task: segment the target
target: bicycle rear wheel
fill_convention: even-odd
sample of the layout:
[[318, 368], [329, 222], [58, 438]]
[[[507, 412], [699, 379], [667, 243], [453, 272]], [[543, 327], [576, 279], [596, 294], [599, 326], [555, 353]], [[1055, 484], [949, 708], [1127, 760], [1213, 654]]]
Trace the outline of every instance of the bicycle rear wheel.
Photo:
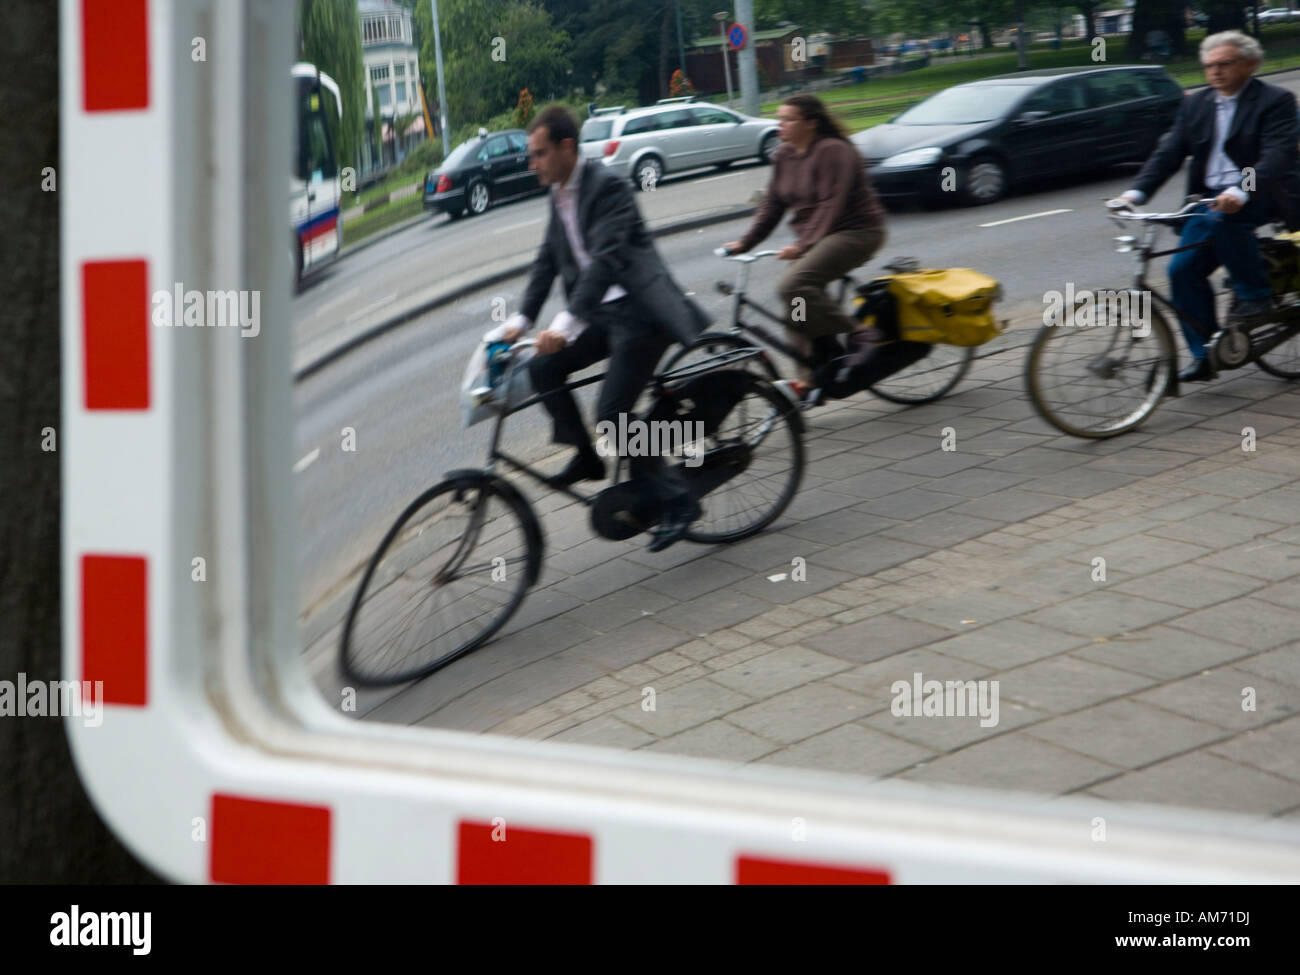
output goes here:
[[1135, 329], [1114, 306], [1096, 305], [1093, 325], [1044, 325], [1034, 340], [1025, 365], [1026, 386], [1032, 402], [1041, 417], [1062, 432], [1081, 438], [1103, 439], [1134, 429], [1154, 412], [1174, 376], [1175, 353], [1172, 333], [1160, 312], [1153, 308], [1149, 330]]
[[1300, 330], [1297, 333], [1255, 359], [1255, 364], [1264, 371], [1279, 378], [1290, 380], [1300, 379]]
[[702, 462], [698, 468], [683, 468], [683, 475], [695, 484], [717, 484], [700, 497], [703, 512], [684, 537], [705, 544], [734, 542], [758, 533], [775, 521], [791, 502], [801, 482], [804, 465], [802, 426], [797, 405], [769, 382], [750, 375], [739, 398], [712, 434], [705, 437]]
[[428, 675], [484, 644], [513, 614], [539, 573], [542, 545], [540, 528], [525, 499], [507, 482], [474, 472], [449, 477], [412, 502], [388, 531], [366, 569], [345, 621], [340, 658], [345, 677], [362, 685], [381, 686], [406, 682]]
[[[718, 332], [703, 332], [689, 344], [682, 346], [670, 356], [660, 372], [667, 373], [689, 365], [700, 364], [728, 352], [760, 348], [742, 335]], [[752, 360], [746, 360], [744, 366], [769, 379], [778, 379], [777, 369], [765, 350], [762, 355], [755, 356]]]
[[969, 370], [974, 358], [974, 348], [935, 344], [924, 358], [866, 388], [876, 396], [893, 404], [918, 405], [937, 401], [954, 389]]

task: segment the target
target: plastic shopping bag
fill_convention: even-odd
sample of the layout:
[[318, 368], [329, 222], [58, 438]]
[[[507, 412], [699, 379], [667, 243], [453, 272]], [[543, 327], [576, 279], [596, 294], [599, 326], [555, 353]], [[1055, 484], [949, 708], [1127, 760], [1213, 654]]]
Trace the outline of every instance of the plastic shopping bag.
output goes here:
[[532, 346], [516, 347], [512, 356], [505, 358], [493, 358], [491, 353], [502, 354], [502, 343], [498, 342], [500, 329], [488, 331], [476, 346], [466, 366], [461, 386], [462, 425], [467, 428], [517, 406], [533, 394], [527, 363], [534, 353]]

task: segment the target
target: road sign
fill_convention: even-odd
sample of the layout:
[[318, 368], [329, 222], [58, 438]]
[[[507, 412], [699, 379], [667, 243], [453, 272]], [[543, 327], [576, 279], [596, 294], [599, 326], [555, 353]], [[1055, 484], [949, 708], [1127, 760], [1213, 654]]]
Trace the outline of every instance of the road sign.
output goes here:
[[728, 32], [728, 45], [731, 50], [739, 50], [743, 48], [747, 39], [747, 32], [745, 27], [741, 23], [736, 23], [731, 26]]

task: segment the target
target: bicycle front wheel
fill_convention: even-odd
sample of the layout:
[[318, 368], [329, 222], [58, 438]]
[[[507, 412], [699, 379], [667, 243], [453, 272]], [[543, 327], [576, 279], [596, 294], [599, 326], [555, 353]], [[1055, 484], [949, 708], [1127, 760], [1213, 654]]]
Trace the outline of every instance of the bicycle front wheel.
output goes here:
[[953, 390], [968, 372], [974, 359], [974, 348], [935, 344], [924, 358], [868, 387], [872, 394], [891, 403], [907, 405], [919, 405], [937, 401]]
[[542, 545], [540, 528], [525, 499], [507, 483], [476, 473], [449, 477], [412, 502], [388, 531], [366, 569], [345, 622], [340, 653], [344, 677], [368, 687], [404, 683], [428, 675], [484, 644], [514, 614], [537, 575]]
[[1024, 368], [1028, 395], [1040, 416], [1060, 431], [1079, 438], [1104, 439], [1134, 429], [1154, 412], [1172, 380], [1175, 360], [1174, 341], [1168, 325], [1159, 311], [1152, 307], [1149, 329], [1130, 319], [1116, 303], [1096, 303], [1092, 325], [1044, 325], [1033, 342]]
[[709, 486], [700, 500], [704, 512], [684, 536], [692, 541], [708, 544], [734, 542], [754, 535], [773, 523], [789, 505], [801, 482], [804, 465], [802, 426], [797, 405], [769, 382], [750, 375], [739, 398], [711, 435], [706, 436], [699, 468], [684, 468], [683, 475], [694, 484]]

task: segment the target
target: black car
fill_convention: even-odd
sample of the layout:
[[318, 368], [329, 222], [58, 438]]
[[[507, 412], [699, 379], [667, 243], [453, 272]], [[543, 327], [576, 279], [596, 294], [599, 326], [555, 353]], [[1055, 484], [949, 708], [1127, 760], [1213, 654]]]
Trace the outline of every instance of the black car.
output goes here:
[[424, 210], [442, 210], [455, 220], [466, 213], [481, 214], [495, 203], [537, 192], [541, 189], [536, 173], [528, 169], [527, 134], [521, 128], [489, 133], [482, 129], [478, 136], [458, 145], [439, 168], [430, 172], [426, 179], [423, 200]]
[[1185, 92], [1161, 66], [1135, 66], [1032, 71], [983, 79], [940, 91], [889, 122], [853, 135], [853, 141], [867, 161], [876, 190], [885, 201], [907, 197], [939, 202], [958, 196], [972, 205], [990, 203], [1002, 197], [1011, 184], [1038, 177], [1086, 173], [1115, 163], [1144, 160], [1170, 126]]

